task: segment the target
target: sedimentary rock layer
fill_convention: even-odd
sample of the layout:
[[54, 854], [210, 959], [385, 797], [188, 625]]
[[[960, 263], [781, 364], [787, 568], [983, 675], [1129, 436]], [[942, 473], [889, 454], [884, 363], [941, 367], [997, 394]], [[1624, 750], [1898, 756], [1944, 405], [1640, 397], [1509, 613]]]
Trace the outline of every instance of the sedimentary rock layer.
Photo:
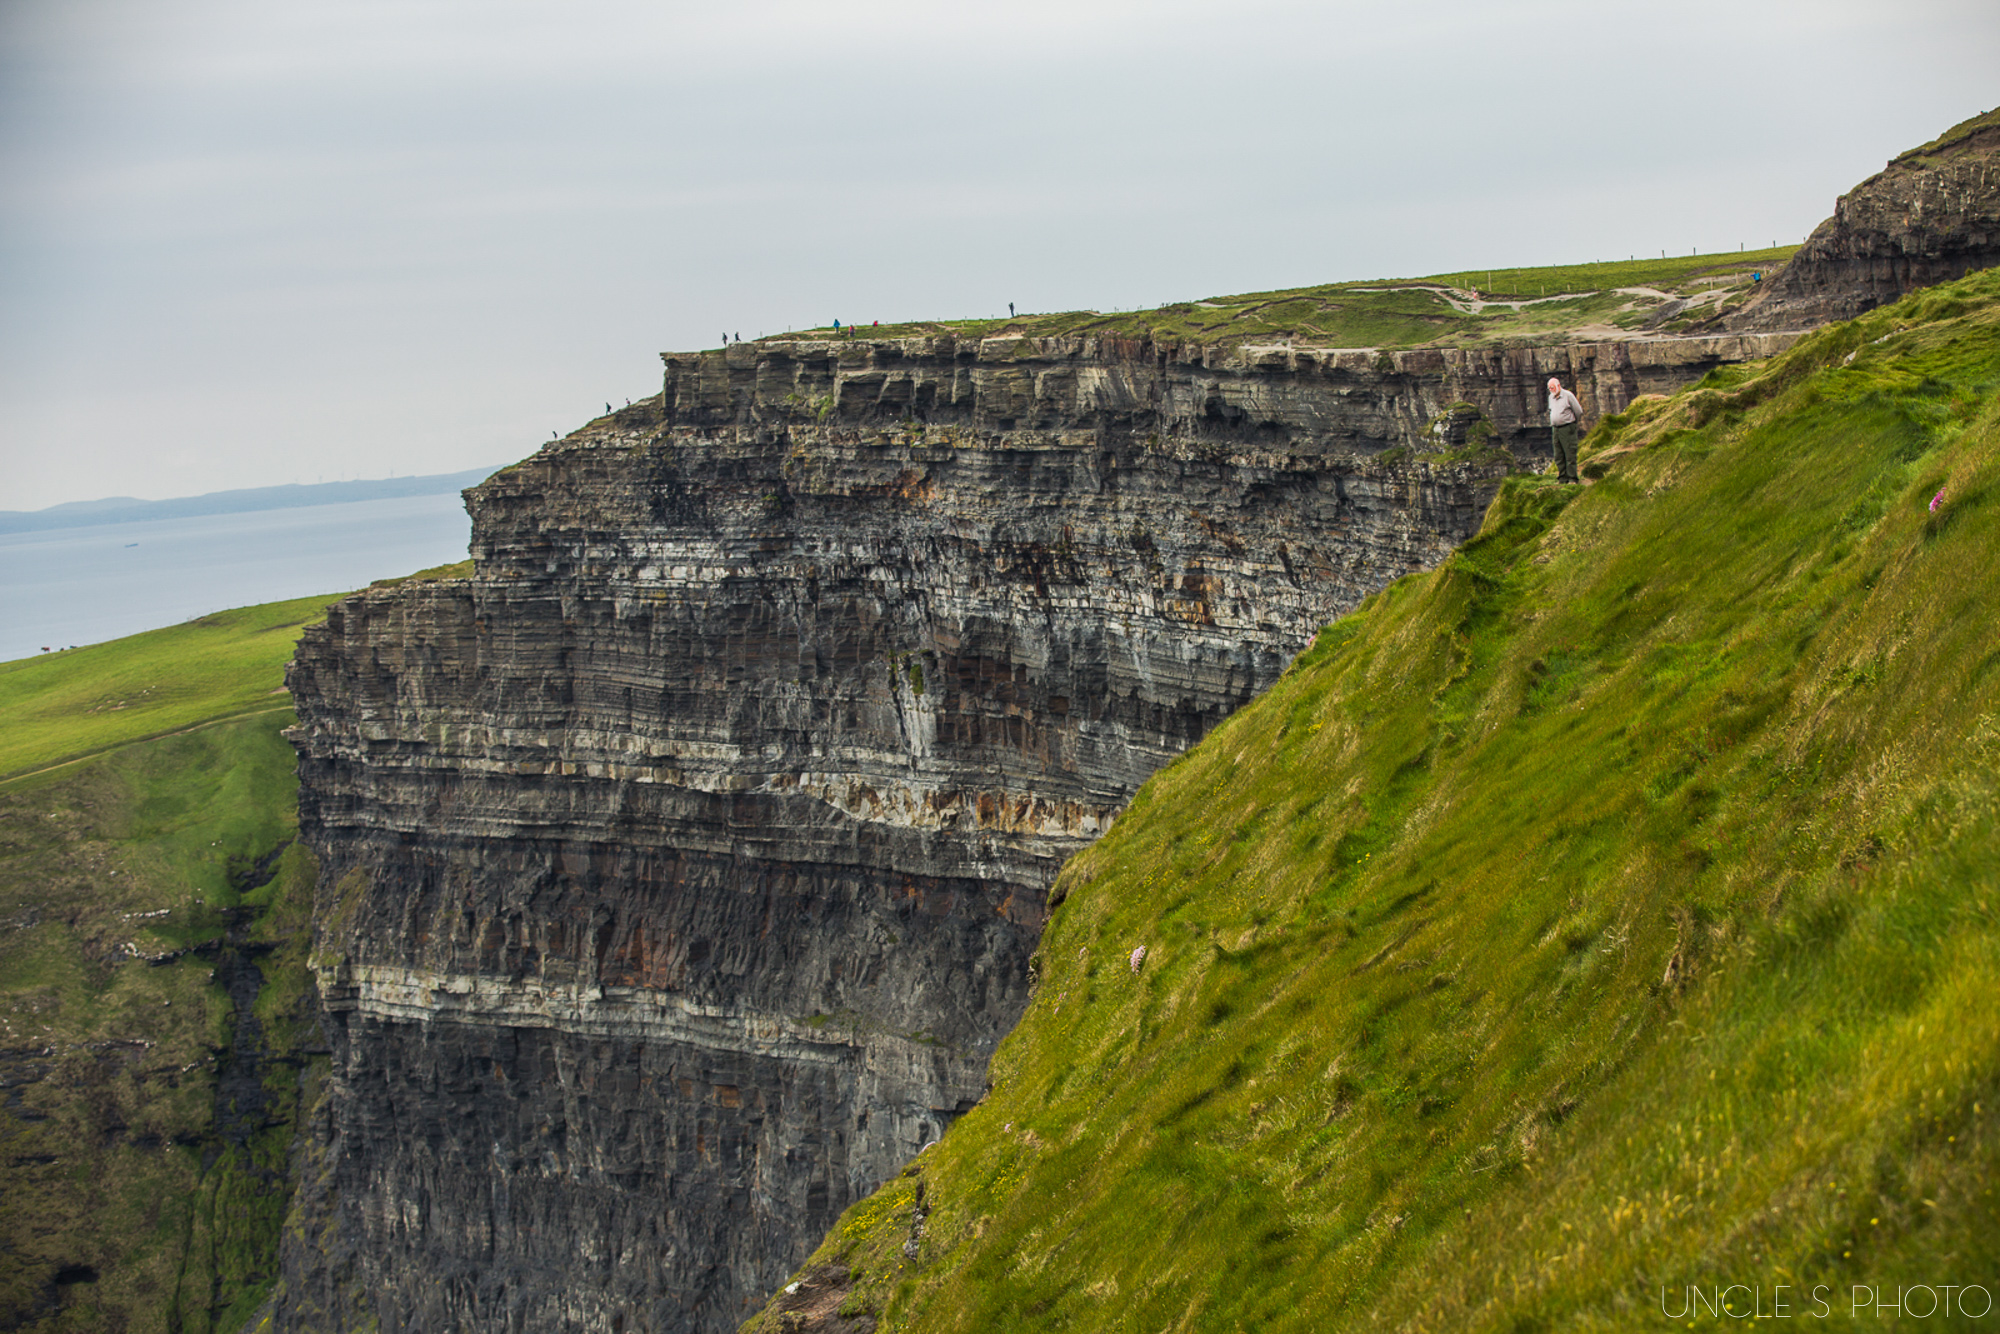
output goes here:
[[986, 1060], [1024, 1007], [1047, 890], [1063, 857], [1104, 829], [1147, 776], [1272, 681], [1317, 629], [1399, 574], [1432, 565], [1475, 528], [1508, 457], [1494, 445], [1539, 446], [1542, 379], [1557, 370], [1600, 412], [1777, 344], [1742, 338], [1450, 353], [1205, 352], [1063, 340], [784, 342], [668, 359], [663, 396], [594, 424], [472, 490], [474, 577], [372, 590], [340, 604], [303, 639], [290, 679], [300, 718], [301, 826], [323, 863], [314, 961], [333, 1046], [333, 1073], [285, 1258], [281, 1328], [724, 1330], [780, 1281], [844, 1207], [895, 1169], [980, 1096]]

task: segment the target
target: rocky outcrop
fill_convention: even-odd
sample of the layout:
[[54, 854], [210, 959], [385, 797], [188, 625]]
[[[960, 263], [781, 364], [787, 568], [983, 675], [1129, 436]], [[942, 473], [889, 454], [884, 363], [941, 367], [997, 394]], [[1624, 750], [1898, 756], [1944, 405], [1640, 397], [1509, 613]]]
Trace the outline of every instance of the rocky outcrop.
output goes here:
[[1833, 216], [1821, 223], [1770, 284], [1766, 294], [1727, 321], [1738, 330], [1806, 329], [1893, 302], [1915, 290], [2000, 263], [2000, 109], [1963, 122], [1932, 143], [1907, 151], [1837, 201]]
[[323, 861], [314, 964], [331, 1031], [332, 1071], [286, 1251], [280, 1329], [728, 1330], [781, 1281], [843, 1208], [894, 1171], [981, 1095], [987, 1058], [1024, 1006], [1048, 889], [1063, 858], [1104, 829], [1147, 776], [1272, 681], [1318, 628], [1400, 574], [1432, 565], [1475, 529], [1512, 447], [1541, 447], [1541, 382], [1554, 370], [1603, 412], [1785, 341], [1732, 338], [1387, 355], [1261, 347], [1224, 352], [1071, 340], [775, 341], [668, 359], [663, 396], [600, 421], [471, 490], [473, 577], [373, 590], [341, 603], [303, 639], [289, 678], [299, 713], [302, 833]]

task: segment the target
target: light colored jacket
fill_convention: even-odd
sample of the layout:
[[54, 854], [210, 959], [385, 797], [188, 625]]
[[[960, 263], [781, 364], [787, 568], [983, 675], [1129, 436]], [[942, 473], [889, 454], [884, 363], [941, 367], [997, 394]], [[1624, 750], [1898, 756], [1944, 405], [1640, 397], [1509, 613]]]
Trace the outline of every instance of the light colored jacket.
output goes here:
[[1580, 402], [1571, 391], [1563, 388], [1548, 396], [1549, 419], [1551, 426], [1580, 422], [1582, 413]]

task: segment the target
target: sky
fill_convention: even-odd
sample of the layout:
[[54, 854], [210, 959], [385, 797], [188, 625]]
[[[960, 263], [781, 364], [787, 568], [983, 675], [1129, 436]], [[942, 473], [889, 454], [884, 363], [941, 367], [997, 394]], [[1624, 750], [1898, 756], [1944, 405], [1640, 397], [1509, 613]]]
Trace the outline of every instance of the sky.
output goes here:
[[0, 510], [119, 495], [155, 499], [237, 487], [440, 472], [508, 462], [659, 383], [658, 353], [830, 323], [1150, 305], [1311, 283], [1796, 242], [1894, 154], [2000, 102], [2000, 7], [1987, 0], [1615, 0], [1608, 3], [986, 0], [560, 0], [0, 0]]

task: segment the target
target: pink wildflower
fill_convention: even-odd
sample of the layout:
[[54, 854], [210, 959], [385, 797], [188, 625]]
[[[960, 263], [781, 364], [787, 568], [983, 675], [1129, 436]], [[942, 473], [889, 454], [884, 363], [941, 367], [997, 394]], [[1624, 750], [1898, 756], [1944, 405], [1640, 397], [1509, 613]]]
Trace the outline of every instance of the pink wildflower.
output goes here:
[[1945, 491], [1942, 487], [1932, 499], [1929, 505], [1929, 510], [1933, 513], [1937, 512], [1941, 505], [1944, 498]]
[[1147, 949], [1143, 944], [1131, 951], [1129, 958], [1129, 964], [1131, 971], [1135, 974], [1139, 972], [1147, 955]]

